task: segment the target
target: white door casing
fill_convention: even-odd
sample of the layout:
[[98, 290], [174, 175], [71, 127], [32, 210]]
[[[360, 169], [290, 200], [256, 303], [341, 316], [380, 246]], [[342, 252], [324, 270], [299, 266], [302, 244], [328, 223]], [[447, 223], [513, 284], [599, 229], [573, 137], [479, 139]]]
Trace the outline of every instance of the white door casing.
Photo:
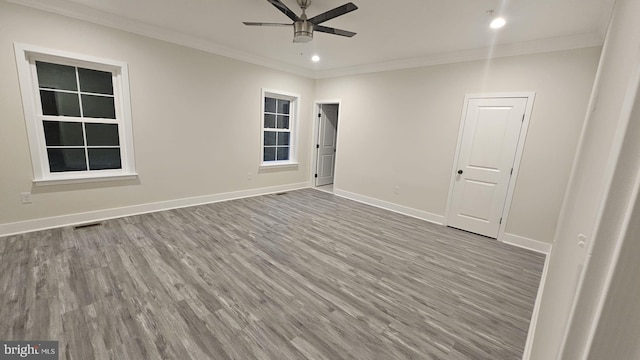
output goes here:
[[502, 97], [468, 98], [465, 105], [458, 144], [457, 154], [447, 212], [447, 225], [493, 238], [498, 238], [504, 211], [509, 197], [511, 181], [515, 167], [514, 162], [524, 140], [521, 136], [525, 123], [525, 114], [532, 109], [528, 105], [529, 97]]
[[324, 104], [319, 106], [320, 114], [318, 125], [317, 153], [316, 186], [322, 186], [334, 183], [334, 176], [337, 134], [338, 108], [338, 104]]

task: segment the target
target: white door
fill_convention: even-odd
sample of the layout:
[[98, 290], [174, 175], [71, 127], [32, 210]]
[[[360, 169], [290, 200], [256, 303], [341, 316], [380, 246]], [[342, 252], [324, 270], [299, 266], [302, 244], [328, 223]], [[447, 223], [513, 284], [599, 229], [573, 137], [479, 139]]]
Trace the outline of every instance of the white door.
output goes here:
[[338, 104], [324, 104], [319, 106], [319, 122], [318, 141], [316, 146], [318, 153], [317, 158], [316, 181], [316, 186], [320, 186], [332, 184], [334, 180], [335, 154], [336, 150], [338, 111]]
[[465, 113], [462, 135], [459, 141], [458, 157], [455, 169], [452, 194], [450, 200], [447, 225], [497, 239], [499, 231], [510, 179], [512, 172], [528, 98], [473, 98], [468, 101]]

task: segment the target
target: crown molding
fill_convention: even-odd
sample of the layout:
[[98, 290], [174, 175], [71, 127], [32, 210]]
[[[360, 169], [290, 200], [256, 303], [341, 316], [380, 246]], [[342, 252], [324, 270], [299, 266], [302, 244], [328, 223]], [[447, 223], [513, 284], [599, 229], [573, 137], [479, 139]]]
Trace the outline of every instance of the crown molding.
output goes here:
[[605, 4], [603, 4], [603, 8], [601, 14], [599, 29], [600, 34], [604, 43], [604, 40], [608, 31], [610, 23], [612, 18], [615, 0], [606, 0]]
[[321, 79], [379, 72], [413, 68], [462, 62], [482, 60], [504, 57], [574, 49], [590, 47], [602, 46], [604, 38], [600, 31], [594, 33], [552, 38], [499, 45], [493, 47], [479, 48], [452, 52], [432, 54], [427, 56], [373, 64], [368, 64], [315, 72], [315, 79]]
[[93, 23], [163, 41], [242, 61], [253, 64], [313, 79], [316, 73], [312, 70], [303, 68], [276, 60], [268, 59], [221, 45], [209, 40], [133, 20], [64, 0], [3, 0], [7, 2]]
[[313, 70], [300, 67], [277, 60], [269, 59], [221, 45], [206, 39], [143, 23], [74, 3], [67, 0], [3, 0], [3, 1], [89, 22], [199, 50], [245, 62], [313, 79], [321, 79], [370, 73], [480, 60], [503, 57], [591, 47], [602, 46], [611, 15], [613, 0], [609, 0], [612, 6], [604, 6], [600, 27], [592, 33], [543, 39], [467, 50], [433, 54], [421, 57], [370, 64], [366, 64], [326, 70]]

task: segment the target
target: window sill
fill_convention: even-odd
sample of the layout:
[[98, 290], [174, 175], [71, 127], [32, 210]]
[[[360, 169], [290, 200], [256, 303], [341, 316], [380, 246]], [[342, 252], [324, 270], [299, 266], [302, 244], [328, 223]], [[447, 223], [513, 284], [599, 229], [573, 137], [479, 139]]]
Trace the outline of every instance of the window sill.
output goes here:
[[266, 163], [261, 163], [259, 167], [260, 170], [277, 169], [297, 169], [299, 165], [297, 162], [280, 162], [278, 163], [272, 163], [274, 164]]
[[128, 173], [130, 174], [110, 175], [96, 176], [84, 178], [73, 177], [67, 178], [41, 179], [33, 180], [34, 186], [50, 186], [59, 185], [76, 184], [87, 183], [100, 182], [117, 181], [134, 180], [138, 178], [138, 174], [134, 173]]

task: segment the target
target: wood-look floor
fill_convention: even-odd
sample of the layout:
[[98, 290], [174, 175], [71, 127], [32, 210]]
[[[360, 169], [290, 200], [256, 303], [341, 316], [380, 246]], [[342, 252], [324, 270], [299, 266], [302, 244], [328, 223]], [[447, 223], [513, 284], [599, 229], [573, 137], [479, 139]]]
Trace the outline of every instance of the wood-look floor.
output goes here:
[[425, 222], [333, 196], [310, 188], [281, 195], [272, 195], [104, 221], [102, 226], [81, 229], [65, 228], [0, 238], [0, 340], [60, 340], [60, 359], [464, 359], [521, 359], [542, 267], [544, 256], [479, 236]]

